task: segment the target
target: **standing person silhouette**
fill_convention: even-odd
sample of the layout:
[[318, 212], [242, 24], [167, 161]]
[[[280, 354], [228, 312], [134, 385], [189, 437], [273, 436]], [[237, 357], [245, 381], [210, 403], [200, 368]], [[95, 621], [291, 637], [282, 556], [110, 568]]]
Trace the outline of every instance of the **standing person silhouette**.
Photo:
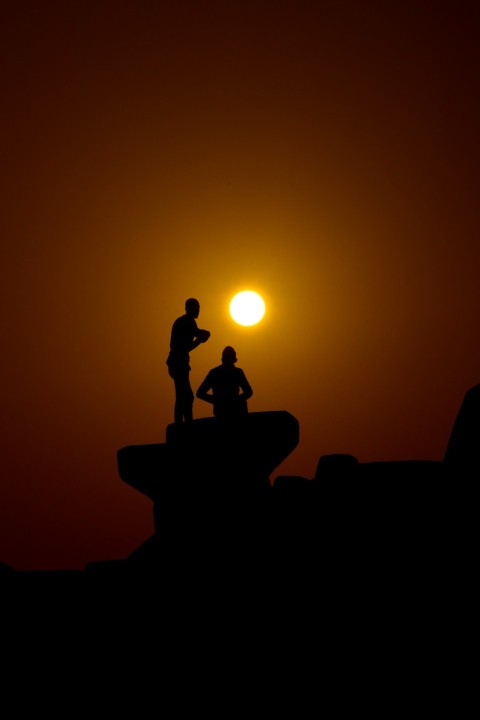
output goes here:
[[189, 363], [190, 358], [189, 353], [201, 343], [206, 342], [210, 336], [210, 331], [197, 328], [196, 318], [200, 315], [200, 304], [196, 298], [188, 298], [185, 303], [185, 314], [176, 319], [173, 324], [171, 333], [170, 350], [167, 360], [169, 375], [173, 378], [175, 386], [175, 394], [174, 419], [175, 423], [191, 422], [193, 418], [193, 407], [194, 395], [190, 383], [189, 374], [191, 369]]
[[215, 417], [223, 419], [230, 419], [240, 417], [248, 413], [247, 400], [252, 396], [253, 391], [242, 369], [235, 367], [237, 360], [236, 353], [233, 347], [227, 345], [222, 352], [222, 364], [210, 370], [198, 389], [195, 396], [213, 405], [213, 412]]

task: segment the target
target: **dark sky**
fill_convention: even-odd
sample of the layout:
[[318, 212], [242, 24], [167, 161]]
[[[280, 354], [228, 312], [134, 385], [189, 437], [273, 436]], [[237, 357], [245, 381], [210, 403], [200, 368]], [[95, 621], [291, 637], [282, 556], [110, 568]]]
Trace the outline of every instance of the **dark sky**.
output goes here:
[[[212, 332], [209, 342], [192, 353], [192, 385], [195, 389], [229, 343], [253, 386], [252, 411], [287, 409], [300, 420], [300, 445], [277, 472], [312, 477], [320, 454], [349, 451], [362, 461], [443, 457], [450, 430], [465, 391], [479, 381], [479, 73], [479, 6], [477, 2], [264, 1], [120, 2], [5, 2], [1, 17], [2, 299], [2, 480], [0, 510], [0, 560], [20, 569], [82, 567], [90, 560], [125, 557], [153, 532], [151, 503], [119, 481], [115, 453], [121, 446], [165, 441], [165, 426], [173, 419], [173, 386], [165, 367], [171, 325], [191, 295], [201, 300], [199, 324]], [[228, 315], [228, 302], [242, 288], [260, 291], [268, 305], [264, 321], [251, 329], [239, 328]], [[196, 400], [195, 417], [210, 416], [211, 408]]]

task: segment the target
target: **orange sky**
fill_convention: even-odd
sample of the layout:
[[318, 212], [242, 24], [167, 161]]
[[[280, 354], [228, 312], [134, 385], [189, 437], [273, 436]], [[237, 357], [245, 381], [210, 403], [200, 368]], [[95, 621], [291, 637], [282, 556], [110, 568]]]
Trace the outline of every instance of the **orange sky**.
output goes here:
[[[0, 560], [20, 569], [84, 567], [87, 561], [125, 557], [153, 532], [151, 502], [119, 481], [115, 453], [121, 446], [165, 441], [165, 426], [173, 419], [173, 385], [165, 366], [171, 326], [191, 295], [201, 300], [200, 326], [211, 330], [211, 339], [192, 353], [191, 383], [195, 390], [226, 344], [233, 345], [254, 391], [251, 411], [286, 409], [300, 420], [300, 445], [276, 473], [313, 476], [320, 454], [349, 451], [363, 461], [394, 459], [441, 459], [464, 392], [479, 381], [479, 289], [479, 12], [477, 2], [420, 0], [400, 2], [213, 1], [50, 2], [13, 4], [2, 12], [1, 60], [2, 88], [2, 246], [2, 477], [0, 511]], [[253, 328], [241, 328], [228, 317], [228, 304], [235, 291], [249, 288], [262, 293], [268, 305], [264, 322]], [[195, 401], [194, 416], [210, 416], [211, 407]]]

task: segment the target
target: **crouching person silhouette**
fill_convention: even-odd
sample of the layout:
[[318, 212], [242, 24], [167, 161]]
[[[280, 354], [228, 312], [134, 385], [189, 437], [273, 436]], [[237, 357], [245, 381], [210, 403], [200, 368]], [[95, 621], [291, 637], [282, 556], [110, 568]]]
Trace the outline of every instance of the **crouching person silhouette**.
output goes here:
[[248, 413], [247, 400], [252, 396], [253, 392], [243, 370], [234, 366], [237, 361], [235, 349], [227, 345], [222, 352], [222, 364], [210, 370], [198, 389], [196, 394], [197, 398], [201, 399], [213, 405], [213, 413], [216, 418], [223, 419], [231, 419], [240, 417]]

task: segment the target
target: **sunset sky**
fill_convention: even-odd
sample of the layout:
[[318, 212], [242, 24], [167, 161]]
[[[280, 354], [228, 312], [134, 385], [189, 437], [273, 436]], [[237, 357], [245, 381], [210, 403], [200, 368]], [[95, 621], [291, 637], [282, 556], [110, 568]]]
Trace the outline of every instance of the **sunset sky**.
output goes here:
[[[480, 380], [479, 310], [480, 6], [476, 0], [209, 0], [111, 0], [6, 2], [0, 22], [1, 135], [2, 404], [0, 522], [0, 560], [18, 569], [81, 568], [89, 561], [126, 557], [153, 532], [152, 503], [119, 480], [115, 452], [125, 445], [165, 442], [166, 425], [173, 421], [173, 384], [166, 367], [171, 326], [191, 295], [201, 302], [198, 325], [211, 331], [211, 339], [191, 353], [191, 381], [195, 391], [226, 345], [232, 345], [254, 391], [249, 410], [289, 410], [300, 422], [300, 445], [274, 474], [313, 476], [320, 454], [349, 452], [362, 461], [442, 458], [464, 392]], [[247, 289], [259, 291], [267, 305], [260, 324], [245, 329], [232, 321], [227, 310], [234, 292]], [[213, 408], [196, 399], [193, 417], [210, 417]]]

